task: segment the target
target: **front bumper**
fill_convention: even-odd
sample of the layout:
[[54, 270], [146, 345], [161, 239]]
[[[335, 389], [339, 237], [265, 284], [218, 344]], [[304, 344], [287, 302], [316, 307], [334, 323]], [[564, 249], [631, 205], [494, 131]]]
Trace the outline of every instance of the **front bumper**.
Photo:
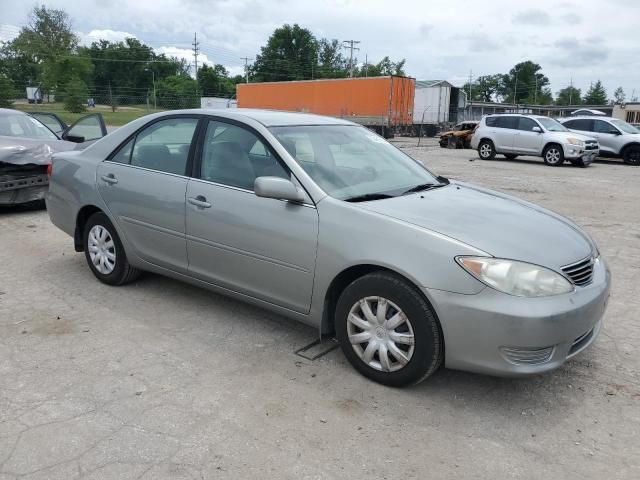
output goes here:
[[565, 159], [570, 160], [581, 160], [585, 166], [591, 164], [596, 158], [599, 154], [599, 149], [587, 149], [578, 145], [564, 144], [563, 147]]
[[522, 376], [540, 373], [554, 369], [592, 344], [599, 333], [610, 290], [611, 276], [601, 256], [594, 266], [594, 275], [591, 283], [583, 287], [579, 287], [571, 294], [537, 298], [526, 298], [511, 296], [487, 287], [477, 294], [467, 295], [429, 289], [425, 292], [431, 300], [442, 325], [445, 347], [445, 366], [449, 368], [500, 376]]

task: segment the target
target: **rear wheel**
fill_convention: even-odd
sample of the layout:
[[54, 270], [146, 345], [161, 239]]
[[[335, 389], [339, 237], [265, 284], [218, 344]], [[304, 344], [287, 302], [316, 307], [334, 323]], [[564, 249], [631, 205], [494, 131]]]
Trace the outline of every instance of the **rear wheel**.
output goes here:
[[489, 160], [494, 158], [496, 154], [495, 148], [493, 144], [490, 140], [482, 140], [478, 147], [478, 153], [480, 158], [484, 160]]
[[100, 211], [92, 215], [86, 223], [83, 236], [85, 257], [92, 272], [100, 281], [110, 285], [123, 285], [136, 279], [141, 272], [129, 264], [123, 246], [113, 225], [105, 214]]
[[624, 163], [631, 165], [636, 165], [634, 166], [640, 165], [640, 146], [633, 146], [627, 147], [624, 151], [623, 157]]
[[504, 155], [507, 159], [512, 160], [516, 159], [518, 155], [514, 154], [504, 154]]
[[347, 287], [339, 298], [335, 313], [336, 333], [342, 350], [349, 361], [361, 374], [377, 382], [391, 386], [402, 386], [418, 383], [434, 373], [440, 366], [444, 357], [442, 335], [436, 317], [426, 299], [410, 284], [398, 276], [383, 271], [367, 275], [356, 280]]
[[564, 162], [564, 154], [563, 150], [561, 146], [557, 144], [551, 144], [544, 149], [543, 156], [544, 161], [547, 165], [554, 166], [561, 166]]

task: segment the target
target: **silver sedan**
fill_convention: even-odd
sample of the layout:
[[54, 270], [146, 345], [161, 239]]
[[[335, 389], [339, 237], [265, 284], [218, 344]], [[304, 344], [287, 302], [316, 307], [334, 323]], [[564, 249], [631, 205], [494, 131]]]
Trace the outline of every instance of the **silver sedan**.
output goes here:
[[83, 151], [55, 154], [46, 205], [53, 223], [73, 237], [76, 250], [84, 253], [93, 275], [108, 285], [122, 285], [135, 279], [142, 270], [165, 275], [248, 301], [318, 328], [319, 335], [335, 334], [348, 360], [359, 372], [380, 383], [397, 386], [420, 382], [441, 366], [496, 375], [526, 375], [552, 370], [590, 345], [598, 335], [609, 294], [610, 273], [593, 240], [574, 223], [548, 210], [493, 191], [439, 177], [371, 131], [350, 122], [313, 115], [239, 109], [174, 111], [143, 117], [123, 127]]

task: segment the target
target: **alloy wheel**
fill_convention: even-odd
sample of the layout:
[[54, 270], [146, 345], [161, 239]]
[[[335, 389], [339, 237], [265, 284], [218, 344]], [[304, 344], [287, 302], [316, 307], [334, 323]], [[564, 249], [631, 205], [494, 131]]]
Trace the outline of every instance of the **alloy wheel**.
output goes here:
[[557, 148], [553, 147], [548, 149], [545, 155], [545, 158], [548, 164], [557, 164], [561, 162], [562, 156], [561, 152]]
[[413, 328], [410, 321], [403, 311], [395, 304], [384, 297], [370, 296], [361, 299], [352, 306], [349, 312], [347, 322], [347, 334], [352, 347], [356, 354], [365, 364], [374, 369], [385, 372], [394, 372], [400, 370], [408, 364], [414, 354], [415, 338]]
[[480, 146], [480, 155], [484, 158], [488, 158], [491, 154], [491, 150], [492, 152], [491, 146], [487, 143], [486, 143]]

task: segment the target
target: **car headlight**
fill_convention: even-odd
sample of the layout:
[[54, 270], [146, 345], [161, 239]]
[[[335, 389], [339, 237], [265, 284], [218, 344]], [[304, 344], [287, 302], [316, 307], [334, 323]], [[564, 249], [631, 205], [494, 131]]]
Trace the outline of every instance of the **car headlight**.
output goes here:
[[580, 140], [576, 138], [571, 137], [566, 139], [569, 144], [576, 145], [582, 147], [584, 146], [584, 141]]
[[572, 292], [575, 288], [565, 277], [547, 268], [523, 262], [489, 257], [470, 257], [462, 256], [456, 258], [457, 262], [468, 272], [480, 281], [493, 288], [507, 294], [524, 297], [540, 297], [558, 295]]

